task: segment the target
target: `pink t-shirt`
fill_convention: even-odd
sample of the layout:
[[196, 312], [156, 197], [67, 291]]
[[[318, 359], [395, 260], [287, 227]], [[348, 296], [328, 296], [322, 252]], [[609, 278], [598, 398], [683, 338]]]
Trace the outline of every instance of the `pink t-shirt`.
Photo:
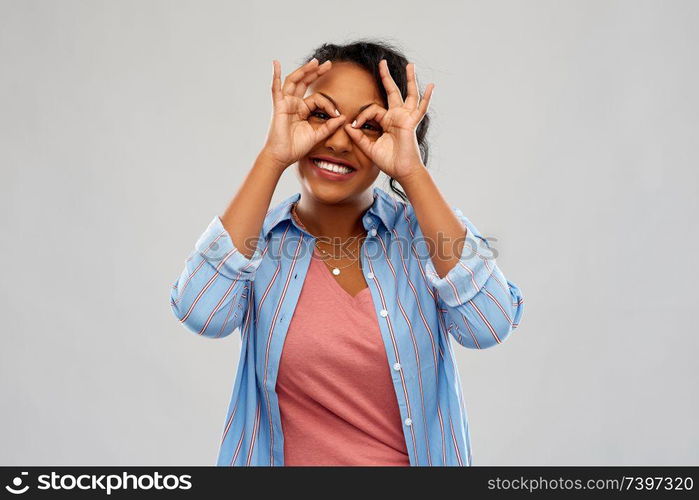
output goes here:
[[353, 297], [338, 284], [316, 248], [284, 342], [276, 385], [284, 439], [284, 465], [410, 465], [396, 396], [370, 290], [366, 288]]

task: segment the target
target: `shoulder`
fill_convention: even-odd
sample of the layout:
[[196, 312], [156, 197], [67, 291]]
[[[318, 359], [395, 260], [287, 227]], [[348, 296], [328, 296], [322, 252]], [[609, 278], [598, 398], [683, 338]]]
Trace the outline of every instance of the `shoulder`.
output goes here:
[[266, 238], [273, 229], [283, 221], [290, 218], [291, 214], [291, 208], [294, 203], [300, 199], [300, 193], [297, 192], [272, 205], [266, 213], [261, 230], [263, 236]]
[[412, 205], [407, 201], [402, 200], [396, 195], [391, 194], [384, 190], [378, 187], [374, 187], [375, 205], [373, 208], [373, 212], [380, 217], [385, 225], [390, 231], [405, 232], [411, 227], [415, 218]]
[[[382, 202], [380, 207], [385, 215], [385, 219], [391, 229], [399, 233], [408, 233], [413, 236], [421, 231], [413, 205], [408, 201], [401, 200], [385, 191], [376, 188]], [[477, 232], [470, 220], [466, 217], [461, 209], [457, 205], [448, 204], [452, 211], [464, 224], [474, 232]]]

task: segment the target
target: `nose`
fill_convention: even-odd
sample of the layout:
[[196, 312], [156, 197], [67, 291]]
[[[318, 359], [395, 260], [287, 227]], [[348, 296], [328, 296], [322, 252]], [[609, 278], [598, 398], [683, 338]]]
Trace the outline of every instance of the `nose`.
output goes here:
[[332, 134], [326, 138], [325, 142], [325, 146], [330, 149], [337, 153], [341, 153], [350, 152], [352, 145], [352, 140], [349, 136], [344, 129], [344, 123]]

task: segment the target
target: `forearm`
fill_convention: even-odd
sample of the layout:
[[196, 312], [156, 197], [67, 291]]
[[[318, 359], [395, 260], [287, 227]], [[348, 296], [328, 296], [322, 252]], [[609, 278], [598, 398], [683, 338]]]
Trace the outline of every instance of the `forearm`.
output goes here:
[[284, 168], [270, 160], [263, 151], [258, 154], [254, 163], [228, 206], [220, 217], [223, 225], [237, 249], [247, 258], [252, 257], [256, 246], [256, 240], [260, 233], [265, 216], [269, 208], [274, 191], [283, 172]]
[[428, 246], [433, 266], [441, 279], [459, 262], [465, 240], [466, 228], [456, 215], [442, 194], [428, 170], [422, 164], [411, 176], [398, 180], [414, 209], [420, 228]]

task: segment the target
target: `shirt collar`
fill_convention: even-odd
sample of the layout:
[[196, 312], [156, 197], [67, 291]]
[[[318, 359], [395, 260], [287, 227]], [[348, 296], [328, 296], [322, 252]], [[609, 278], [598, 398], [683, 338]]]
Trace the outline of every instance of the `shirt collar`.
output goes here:
[[[374, 186], [373, 191], [374, 200], [371, 206], [362, 214], [364, 226], [368, 229], [375, 226], [374, 220], [378, 219], [390, 232], [395, 226], [396, 219], [399, 215], [400, 205], [406, 203], [396, 199], [381, 188]], [[266, 239], [271, 230], [280, 224], [283, 220], [291, 220], [291, 207], [300, 199], [301, 193], [297, 192], [281, 201], [270, 210], [265, 218], [263, 225], [263, 235]], [[366, 220], [368, 215], [371, 220]]]

